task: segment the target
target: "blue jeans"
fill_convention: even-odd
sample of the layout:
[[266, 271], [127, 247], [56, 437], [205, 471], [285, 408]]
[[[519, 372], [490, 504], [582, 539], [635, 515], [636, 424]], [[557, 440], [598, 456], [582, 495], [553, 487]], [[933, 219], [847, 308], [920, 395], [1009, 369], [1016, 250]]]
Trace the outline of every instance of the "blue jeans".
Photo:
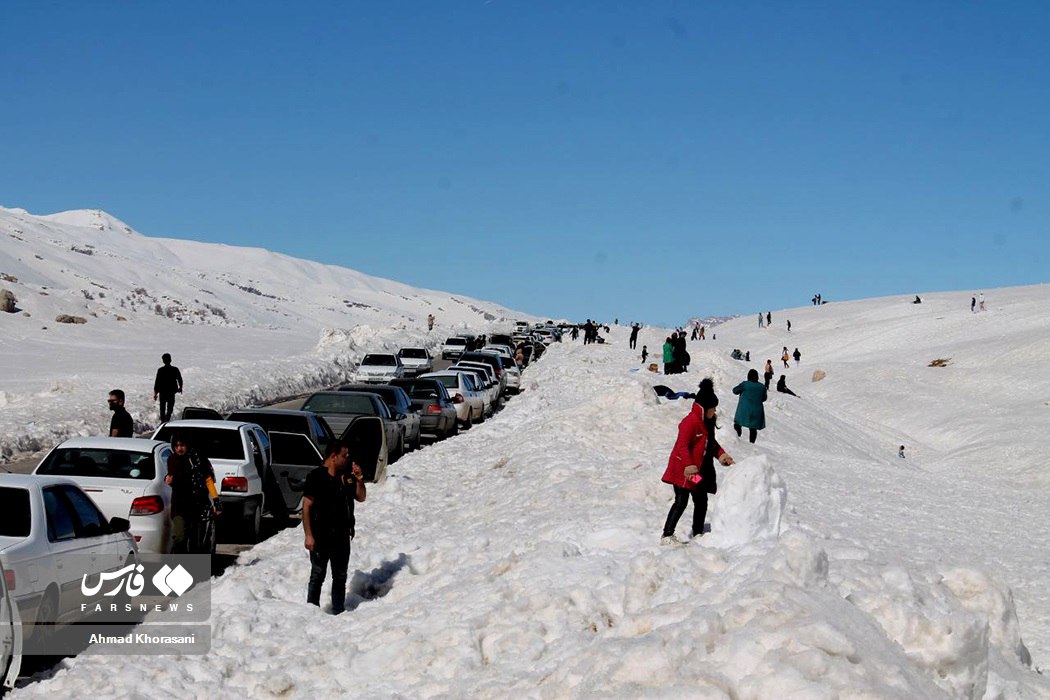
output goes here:
[[350, 551], [349, 537], [344, 545], [334, 545], [318, 546], [310, 553], [311, 569], [308, 587], [307, 603], [319, 606], [321, 590], [330, 563], [332, 574], [332, 614], [338, 614], [344, 611], [347, 576]]

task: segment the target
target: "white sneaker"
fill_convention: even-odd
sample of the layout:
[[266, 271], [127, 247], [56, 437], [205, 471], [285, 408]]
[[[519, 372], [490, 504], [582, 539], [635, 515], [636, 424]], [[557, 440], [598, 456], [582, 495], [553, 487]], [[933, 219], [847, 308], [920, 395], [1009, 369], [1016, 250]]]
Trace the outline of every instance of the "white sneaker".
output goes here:
[[680, 545], [685, 544], [673, 535], [670, 536], [665, 536], [661, 537], [660, 542], [660, 546]]

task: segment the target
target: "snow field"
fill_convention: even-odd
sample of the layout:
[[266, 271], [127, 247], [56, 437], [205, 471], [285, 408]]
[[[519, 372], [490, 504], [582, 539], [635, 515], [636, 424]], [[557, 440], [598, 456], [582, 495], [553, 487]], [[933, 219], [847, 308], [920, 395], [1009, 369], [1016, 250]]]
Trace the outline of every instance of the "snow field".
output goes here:
[[[801, 471], [810, 458], [790, 466], [765, 445], [768, 429], [753, 448], [731, 434], [732, 398], [720, 373], [739, 368], [692, 346], [694, 361], [711, 365], [722, 404], [720, 440], [739, 463], [719, 472], [719, 490], [708, 513], [713, 532], [684, 547], [657, 545], [672, 489], [658, 481], [688, 401], [659, 401], [647, 386], [670, 378], [687, 388], [700, 374], [666, 378], [632, 373], [625, 333], [618, 346], [554, 345], [546, 357], [525, 372], [525, 392], [496, 417], [458, 437], [405, 456], [359, 508], [347, 613], [335, 618], [302, 603], [309, 569], [300, 530], [285, 531], [249, 551], [214, 584], [213, 651], [203, 658], [78, 657], [51, 679], [27, 687], [24, 695], [67, 694], [79, 687], [112, 688], [113, 695], [164, 693], [199, 696], [216, 690], [256, 697], [350, 694], [365, 697], [562, 697], [566, 696], [813, 697], [1050, 697], [1050, 684], [1025, 668], [1013, 601], [1006, 586], [975, 570], [876, 556], [858, 531], [853, 541], [839, 538], [838, 527], [853, 515], [831, 515], [832, 526], [795, 508], [803, 482], [825, 476]], [[864, 449], [856, 446], [823, 459], [845, 465]], [[784, 410], [771, 418], [786, 424], [808, 415]], [[836, 510], [834, 498], [822, 510]]]

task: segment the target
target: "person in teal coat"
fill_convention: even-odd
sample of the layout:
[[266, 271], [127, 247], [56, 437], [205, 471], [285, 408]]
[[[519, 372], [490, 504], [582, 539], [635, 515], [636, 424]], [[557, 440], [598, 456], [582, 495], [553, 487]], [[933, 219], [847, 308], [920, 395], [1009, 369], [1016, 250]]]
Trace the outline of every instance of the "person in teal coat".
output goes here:
[[662, 349], [663, 353], [664, 372], [665, 376], [674, 373], [674, 358], [673, 345], [669, 336], [665, 342]]
[[763, 404], [766, 400], [768, 395], [766, 388], [759, 380], [758, 370], [750, 369], [746, 381], [742, 382], [732, 389], [733, 393], [740, 396], [734, 418], [734, 428], [738, 436], [742, 436], [742, 427], [747, 427], [749, 431], [749, 442], [755, 443], [758, 431], [765, 428], [765, 421]]

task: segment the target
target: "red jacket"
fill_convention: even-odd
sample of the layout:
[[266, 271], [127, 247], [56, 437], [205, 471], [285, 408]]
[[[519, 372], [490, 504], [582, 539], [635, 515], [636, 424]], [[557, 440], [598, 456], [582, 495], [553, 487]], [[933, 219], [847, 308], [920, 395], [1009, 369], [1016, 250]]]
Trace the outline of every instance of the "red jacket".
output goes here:
[[[697, 485], [687, 481], [684, 471], [687, 466], [694, 465], [699, 469], [701, 465], [708, 438], [707, 431], [703, 421], [704, 408], [698, 404], [694, 403], [689, 414], [679, 423], [678, 436], [669, 458], [667, 467], [661, 481], [683, 488], [692, 489]], [[719, 445], [716, 457], [721, 457], [724, 452]]]

